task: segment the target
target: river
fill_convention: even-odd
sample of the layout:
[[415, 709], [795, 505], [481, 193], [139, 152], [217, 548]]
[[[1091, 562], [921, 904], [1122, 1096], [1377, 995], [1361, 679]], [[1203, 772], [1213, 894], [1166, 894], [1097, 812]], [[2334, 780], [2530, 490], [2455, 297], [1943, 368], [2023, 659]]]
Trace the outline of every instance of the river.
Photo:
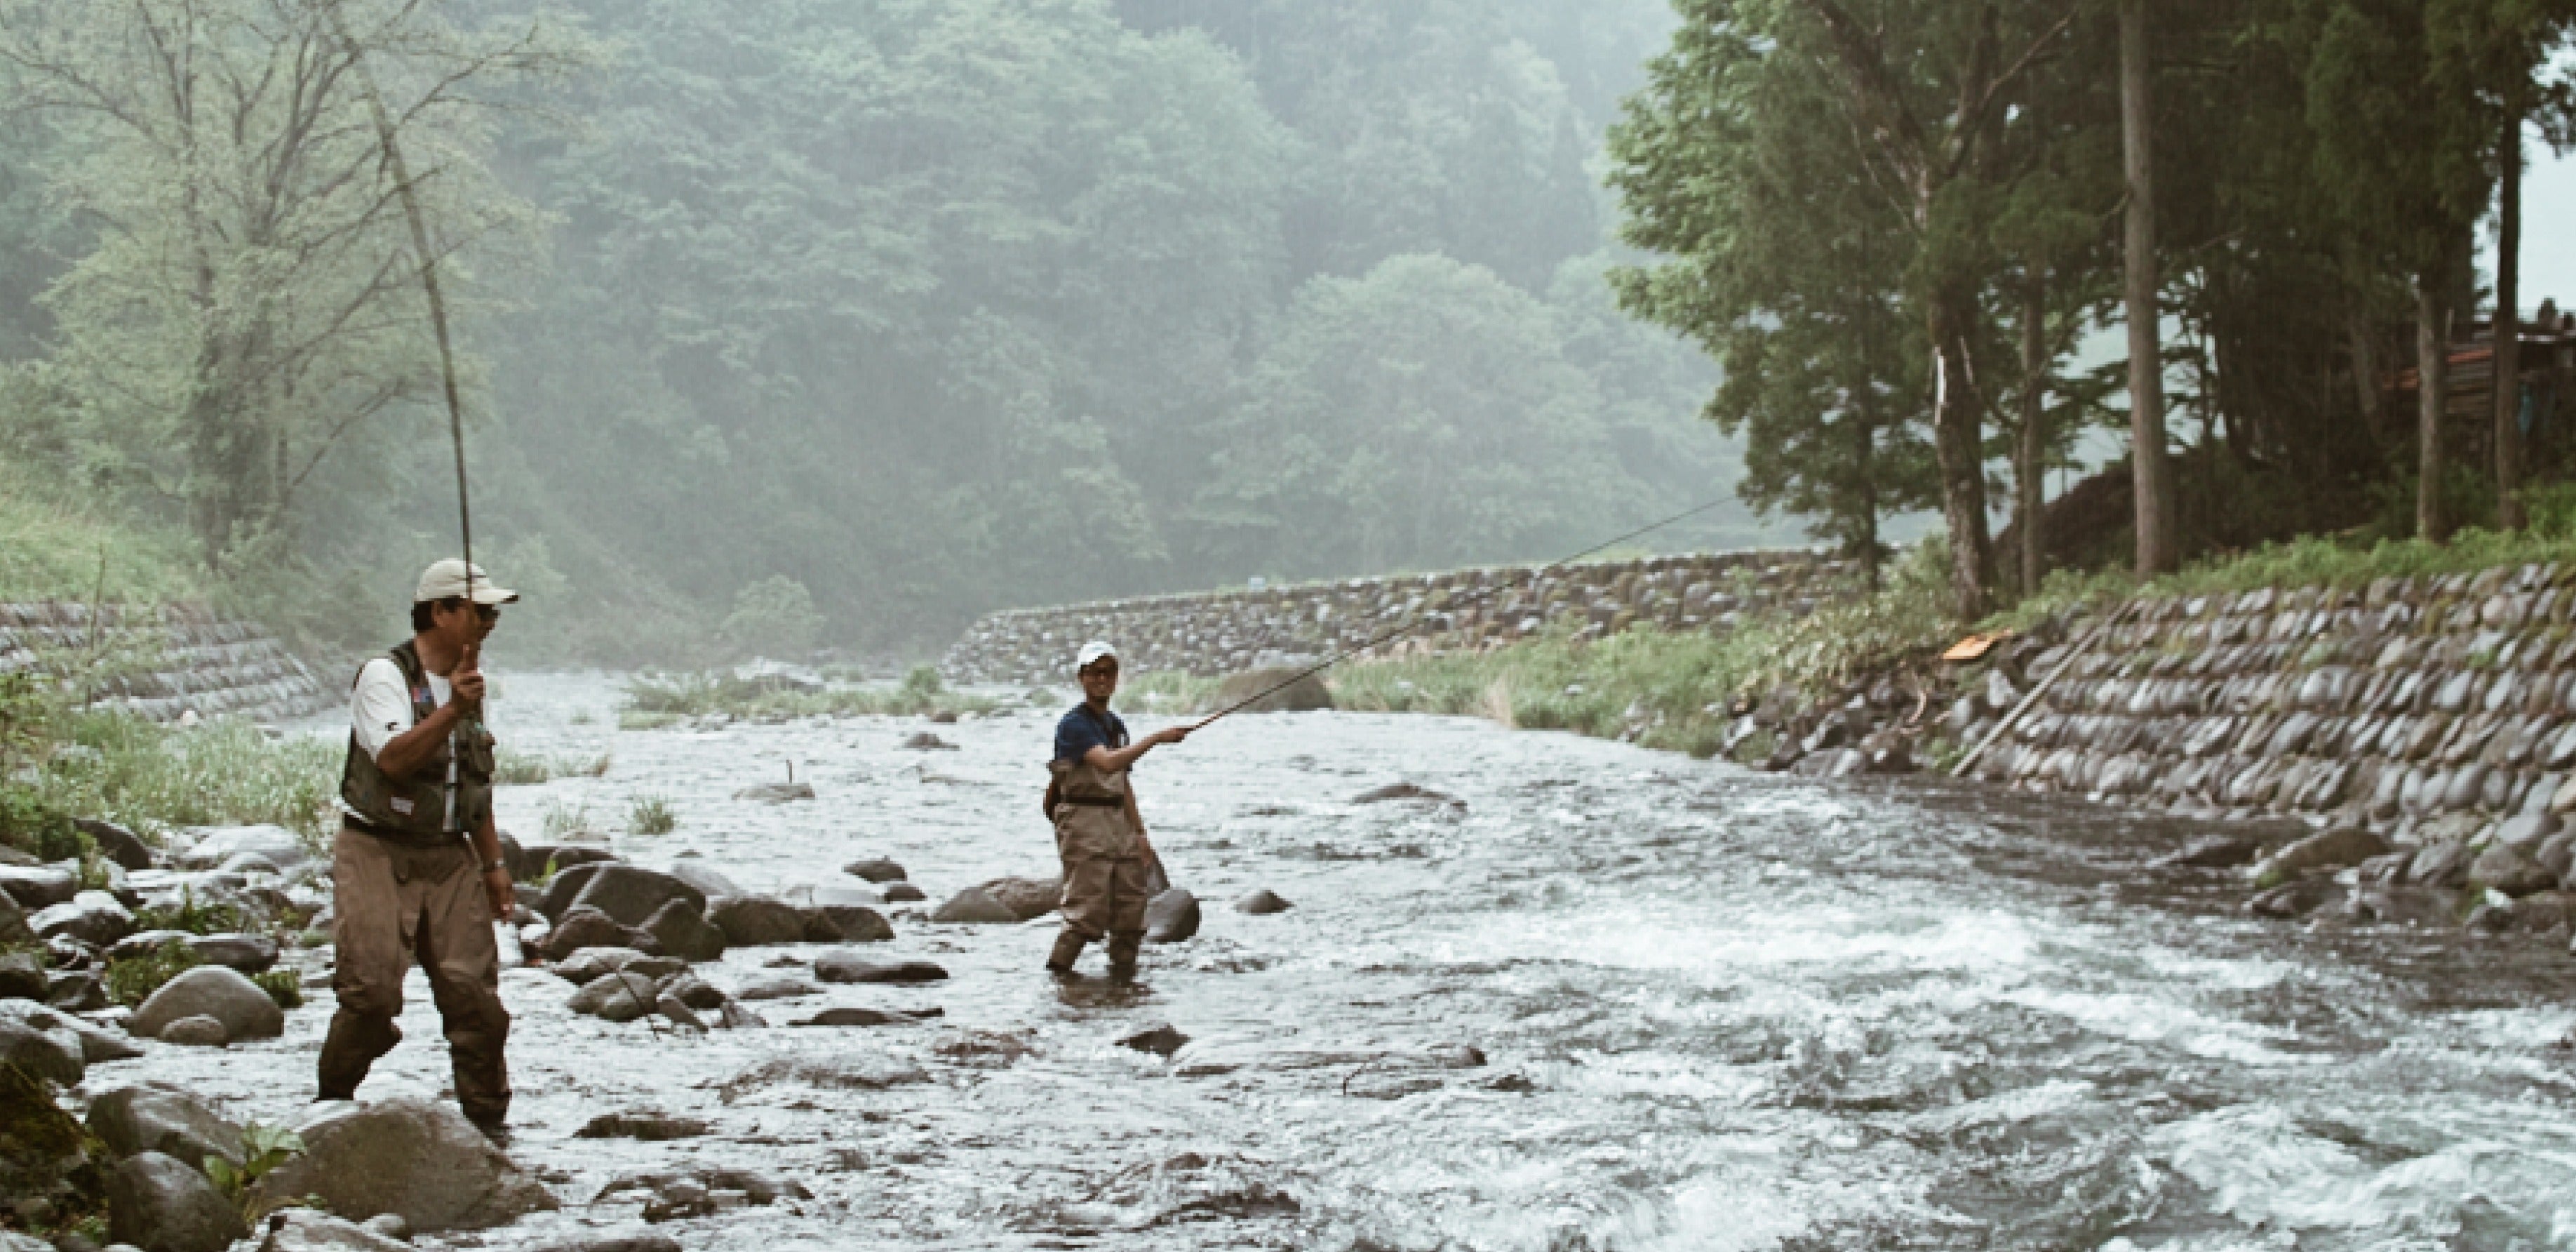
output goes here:
[[[568, 1208], [480, 1238], [510, 1248], [592, 1225], [631, 1229], [637, 1204], [586, 1202], [618, 1174], [697, 1162], [768, 1169], [806, 1184], [814, 1198], [666, 1225], [689, 1249], [864, 1248], [1785, 1249], [1878, 1248], [2576, 1249], [2576, 1058], [2569, 958], [2554, 946], [2254, 920], [2223, 877], [2145, 867], [2205, 828], [1913, 779], [1824, 784], [1474, 720], [1330, 713], [1241, 717], [1148, 758], [1137, 775], [1144, 811], [1177, 880], [1208, 904], [1199, 939], [1149, 950], [1143, 986], [1056, 985], [1037, 970], [1053, 927], [943, 927], [903, 910], [887, 954], [937, 960], [951, 981], [755, 1005], [779, 1027], [681, 1037], [571, 1015], [548, 973], [511, 970], [518, 1159], [546, 1171]], [[652, 865], [688, 850], [755, 891], [828, 878], [857, 856], [891, 855], [936, 899], [989, 877], [1053, 872], [1037, 801], [1055, 708], [936, 726], [901, 718], [619, 732], [611, 677], [518, 677], [495, 707], [496, 728], [521, 750], [613, 758], [607, 774], [503, 791], [503, 824], [534, 835], [550, 812], [615, 826], [635, 796], [664, 796], [680, 819], [674, 834], [615, 838], [622, 854]], [[158, 1061], [244, 1116], [295, 1117], [327, 1008], [294, 1013], [286, 1040]], [[861, 1091], [731, 1079], [780, 1056], [915, 1064], [929, 1081]], [[446, 1067], [417, 974], [406, 1034], [365, 1094], [436, 1093]], [[571, 1137], [594, 1114], [633, 1108], [708, 1118], [711, 1135], [664, 1144]], [[922, 1027], [796, 1030], [782, 1023], [828, 1003], [945, 1010]], [[819, 797], [781, 806], [732, 800], [739, 788], [784, 779], [790, 762]], [[1193, 1040], [1173, 1061], [1115, 1046], [1116, 1039], [1166, 1021]], [[711, 980], [738, 983], [812, 947], [734, 951]], [[1352, 804], [1357, 793], [1401, 780], [1460, 801]], [[1297, 906], [1274, 917], [1237, 914], [1225, 902], [1266, 886]], [[929, 728], [956, 750], [902, 747]], [[1486, 1064], [1439, 1067], [1464, 1044]]]

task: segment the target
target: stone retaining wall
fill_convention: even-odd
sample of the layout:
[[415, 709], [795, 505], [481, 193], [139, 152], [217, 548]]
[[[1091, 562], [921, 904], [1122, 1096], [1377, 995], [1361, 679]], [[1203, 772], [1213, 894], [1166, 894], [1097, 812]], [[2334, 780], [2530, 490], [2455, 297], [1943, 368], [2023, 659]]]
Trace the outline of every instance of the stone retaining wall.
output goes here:
[[1398, 641], [1406, 649], [1442, 651], [1496, 647], [1567, 621], [1580, 622], [1579, 635], [1610, 634], [1642, 621], [1674, 629], [1726, 629], [1748, 611], [1776, 606], [1800, 609], [1849, 590], [1857, 574], [1852, 564], [1803, 551], [1749, 551], [1663, 557], [1556, 568], [1501, 567], [1265, 589], [1186, 594], [997, 613], [977, 621], [948, 653], [941, 667], [952, 680], [971, 682], [1056, 682], [1064, 680], [1074, 651], [1089, 638], [1112, 640], [1131, 671], [1180, 671], [1211, 677], [1246, 669], [1269, 655], [1324, 655], [1409, 623], [1424, 627]]
[[[2398, 846], [2481, 848], [2497, 841], [2530, 851], [2535, 860], [2567, 860], [2561, 815], [2576, 805], [2576, 566], [2549, 564], [2437, 577], [2380, 580], [2363, 591], [2308, 589], [2133, 601], [1970, 773], [2032, 790], [2063, 791], [2202, 817], [2298, 816], [2316, 825], [2365, 827]], [[2087, 625], [2075, 623], [2059, 644], [1980, 674], [1950, 710], [1951, 729], [1972, 745], [2086, 637]]]
[[121, 709], [155, 721], [176, 720], [192, 710], [200, 717], [230, 715], [258, 719], [288, 718], [315, 712], [336, 695], [273, 637], [245, 623], [225, 619], [203, 606], [102, 607], [60, 602], [0, 604], [0, 673], [34, 671], [59, 679], [91, 682], [96, 706]]

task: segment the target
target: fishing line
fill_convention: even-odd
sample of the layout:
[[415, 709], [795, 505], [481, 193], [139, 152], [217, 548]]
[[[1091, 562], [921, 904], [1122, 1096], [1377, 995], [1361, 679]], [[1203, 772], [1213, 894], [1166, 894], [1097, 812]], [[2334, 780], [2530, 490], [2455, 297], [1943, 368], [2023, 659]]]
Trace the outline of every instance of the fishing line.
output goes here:
[[398, 141], [396, 129], [373, 75], [366, 66], [364, 48], [351, 36], [339, 0], [331, 0], [322, 7], [336, 35], [345, 47], [353, 73], [368, 104], [380, 142], [382, 164], [392, 180], [404, 209], [417, 258], [439, 355], [445, 403], [449, 414], [458, 492], [462, 554], [466, 571], [466, 599], [472, 602], [476, 570], [472, 557], [470, 502], [464, 440], [461, 396], [450, 328], [427, 223]]
[[[1192, 733], [1356, 655], [1423, 628], [1429, 623], [1418, 620], [1404, 623], [1360, 643], [1339, 650], [1318, 663], [1208, 717], [1190, 727]], [[1711, 501], [1631, 531], [1534, 570], [1529, 577], [1533, 582], [1539, 577], [1629, 541], [1731, 503], [1732, 497]], [[1514, 584], [1500, 583], [1476, 592], [1460, 602], [1461, 608], [1494, 596]]]

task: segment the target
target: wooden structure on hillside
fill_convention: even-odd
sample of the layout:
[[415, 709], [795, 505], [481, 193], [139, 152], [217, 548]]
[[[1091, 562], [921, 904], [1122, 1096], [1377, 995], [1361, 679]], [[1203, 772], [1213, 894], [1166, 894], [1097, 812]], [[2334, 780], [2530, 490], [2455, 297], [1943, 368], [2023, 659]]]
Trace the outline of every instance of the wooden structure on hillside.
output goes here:
[[[2576, 459], [2576, 386], [2576, 314], [2559, 312], [2554, 301], [2543, 301], [2536, 317], [2521, 327], [2519, 364], [2526, 466], [2561, 465]], [[2491, 319], [2467, 324], [2467, 338], [2456, 340], [2450, 352], [2445, 441], [2452, 459], [2481, 467], [2491, 464], [2494, 369], [2494, 324]], [[2420, 380], [2416, 368], [2397, 372], [2388, 388], [2396, 402], [2390, 416], [2410, 424]]]

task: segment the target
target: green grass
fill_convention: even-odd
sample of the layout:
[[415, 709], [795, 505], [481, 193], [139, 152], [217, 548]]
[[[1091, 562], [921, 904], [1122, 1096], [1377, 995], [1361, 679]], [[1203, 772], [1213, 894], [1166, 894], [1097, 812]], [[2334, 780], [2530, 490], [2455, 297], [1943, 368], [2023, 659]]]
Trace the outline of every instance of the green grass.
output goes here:
[[496, 752], [494, 780], [497, 785], [539, 785], [560, 777], [603, 777], [613, 762], [606, 753], [595, 757], [549, 756], [514, 752], [505, 748]]
[[106, 967], [103, 982], [109, 998], [118, 1004], [136, 1008], [172, 978], [203, 963], [186, 942], [172, 938], [148, 953], [110, 962]]
[[657, 836], [669, 834], [676, 830], [678, 823], [676, 812], [664, 798], [657, 795], [636, 797], [631, 803], [627, 828], [631, 834], [643, 836]]
[[193, 547], [181, 529], [144, 526], [122, 512], [100, 509], [94, 494], [67, 490], [20, 464], [0, 461], [0, 599], [89, 599], [96, 595], [113, 602], [157, 603], [205, 598], [208, 592]]
[[1142, 673], [1122, 679], [1115, 701], [1119, 708], [1157, 714], [1185, 714], [1213, 711], [1216, 694], [1222, 683], [1222, 679], [1198, 677], [1175, 671]]

